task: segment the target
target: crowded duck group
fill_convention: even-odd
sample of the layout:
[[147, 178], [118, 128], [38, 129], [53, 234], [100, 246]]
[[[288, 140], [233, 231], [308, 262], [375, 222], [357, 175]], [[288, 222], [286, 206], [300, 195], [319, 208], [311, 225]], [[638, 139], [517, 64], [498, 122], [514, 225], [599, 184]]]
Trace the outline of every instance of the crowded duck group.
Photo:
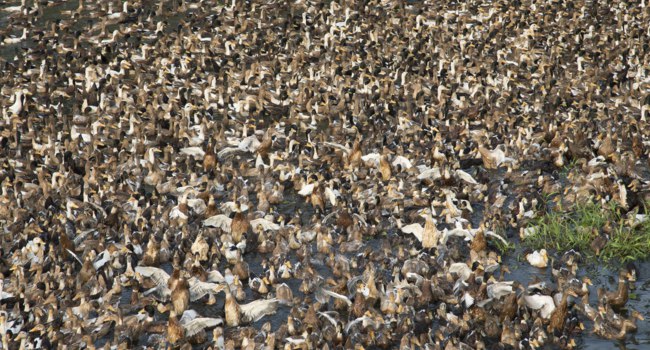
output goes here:
[[616, 291], [596, 287], [578, 266], [585, 261], [580, 252], [534, 251], [523, 259], [550, 277], [530, 283], [511, 279], [499, 247], [513, 243], [531, 218], [544, 214], [550, 201], [565, 207], [586, 200], [617, 203], [625, 216], [643, 212], [649, 199], [650, 38], [650, 8], [643, 2], [561, 1], [298, 1], [294, 2], [186, 0], [48, 2], [25, 0], [0, 8], [0, 228], [0, 327], [3, 349], [62, 348], [362, 349], [367, 348], [432, 349], [573, 348], [586, 331], [607, 339], [625, 339], [644, 315], [626, 305], [637, 271], [623, 268]]

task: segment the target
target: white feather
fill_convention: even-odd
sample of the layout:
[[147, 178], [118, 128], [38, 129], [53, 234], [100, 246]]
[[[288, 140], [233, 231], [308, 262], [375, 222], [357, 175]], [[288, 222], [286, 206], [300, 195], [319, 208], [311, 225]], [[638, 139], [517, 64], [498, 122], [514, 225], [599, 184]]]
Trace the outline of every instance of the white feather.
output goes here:
[[401, 166], [402, 169], [406, 170], [412, 168], [413, 166], [410, 160], [403, 156], [398, 156], [400, 155], [396, 156], [392, 163], [393, 167], [396, 167], [397, 165]]
[[430, 179], [431, 180], [436, 180], [442, 177], [440, 170], [438, 167], [430, 168], [425, 167], [427, 166], [419, 166], [420, 173], [417, 177], [418, 180]]
[[337, 199], [340, 195], [339, 191], [337, 190], [333, 190], [329, 187], [326, 187], [324, 191], [324, 193], [326, 197], [329, 201], [332, 206], [335, 207], [337, 203]]
[[[157, 286], [145, 292], [145, 296], [154, 293], [162, 300], [168, 300], [171, 295], [171, 292], [168, 287], [168, 283], [170, 276], [163, 270], [159, 268], [147, 266], [137, 266], [134, 271], [144, 277], [152, 280]], [[223, 285], [219, 283], [215, 283], [203, 282], [192, 276], [188, 281], [191, 301], [195, 301], [210, 293], [214, 293], [215, 294], [223, 290]]]
[[323, 145], [341, 150], [347, 154], [349, 154], [351, 153], [351, 149], [347, 147], [340, 144], [335, 143], [331, 142], [323, 142]]
[[206, 226], [210, 227], [214, 227], [222, 229], [223, 231], [230, 232], [231, 228], [232, 219], [231, 219], [225, 215], [221, 214], [219, 214], [211, 217], [203, 221], [203, 225]]
[[304, 184], [299, 192], [299, 195], [304, 196], [308, 196], [312, 194], [315, 187], [315, 184], [313, 183], [309, 184]]
[[280, 225], [279, 225], [268, 220], [263, 218], [260, 218], [249, 221], [252, 228], [256, 228], [260, 225], [264, 231], [276, 231], [280, 229]]
[[179, 151], [183, 154], [194, 157], [203, 157], [205, 156], [205, 152], [199, 147], [187, 147], [179, 149], [181, 150]]
[[401, 231], [408, 234], [413, 234], [421, 243], [422, 241], [422, 234], [424, 230], [423, 226], [417, 223], [413, 223], [402, 227]]
[[200, 317], [192, 320], [182, 325], [185, 331], [185, 336], [190, 337], [194, 335], [207, 328], [212, 328], [223, 324], [223, 319], [219, 318], [214, 318]]
[[249, 209], [248, 205], [244, 203], [240, 203], [240, 206], [238, 210], [237, 208], [237, 203], [236, 203], [232, 201], [227, 201], [229, 202], [225, 202], [220, 205], [220, 209], [224, 212], [225, 215], [230, 215], [230, 213], [237, 211], [244, 212], [248, 210]]
[[365, 163], [369, 163], [373, 165], [374, 166], [378, 166], [380, 161], [381, 155], [377, 153], [371, 153], [361, 157], [361, 158]]
[[272, 298], [274, 299], [266, 299], [256, 300], [251, 302], [247, 304], [240, 305], [240, 308], [242, 316], [242, 320], [244, 323], [255, 322], [259, 320], [263, 317], [267, 315], [273, 314], [276, 312], [278, 304], [278, 299]]
[[197, 214], [202, 214], [207, 209], [207, 205], [206, 204], [202, 199], [196, 198], [194, 199], [188, 199], [187, 202], [188, 206]]
[[478, 185], [478, 183], [471, 175], [464, 171], [459, 169], [458, 168], [455, 172], [456, 176], [460, 178], [462, 180], [470, 184], [477, 185]]
[[491, 284], [487, 286], [487, 294], [489, 298], [495, 298], [497, 299], [503, 296], [510, 294], [514, 291], [513, 288], [513, 281], [507, 281], [505, 282], [496, 282]]
[[543, 295], [527, 295], [523, 297], [528, 307], [534, 310], [539, 310], [542, 317], [546, 319], [552, 314], [556, 307], [553, 299], [551, 296]]
[[469, 266], [465, 263], [460, 262], [458, 263], [454, 263], [450, 265], [449, 270], [450, 273], [455, 273], [458, 275], [460, 280], [465, 281], [470, 277], [472, 271], [471, 270]]

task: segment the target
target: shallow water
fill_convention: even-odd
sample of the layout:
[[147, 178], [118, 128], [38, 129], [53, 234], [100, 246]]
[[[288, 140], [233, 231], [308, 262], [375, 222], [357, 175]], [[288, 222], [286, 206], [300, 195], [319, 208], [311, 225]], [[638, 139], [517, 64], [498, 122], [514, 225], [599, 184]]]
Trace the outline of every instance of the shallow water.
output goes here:
[[[610, 341], [601, 339], [591, 333], [591, 324], [585, 323], [586, 329], [577, 339], [579, 348], [586, 349], [650, 349], [650, 322], [639, 322], [637, 332], [628, 336], [625, 342]], [[532, 267], [520, 260], [523, 249], [519, 246], [515, 251], [508, 254], [503, 261], [512, 271], [506, 274], [506, 278], [516, 280], [525, 285], [534, 279], [539, 279], [551, 283], [550, 267], [544, 270]], [[628, 304], [629, 308], [640, 311], [646, 318], [650, 318], [650, 262], [638, 263], [638, 272], [636, 287]], [[591, 303], [596, 303], [596, 289], [601, 286], [611, 290], [616, 287], [617, 270], [591, 263], [584, 263], [579, 275], [590, 276], [594, 284], [591, 288]], [[286, 189], [284, 202], [276, 208], [288, 221], [300, 212], [300, 220], [303, 225], [309, 225], [313, 212], [313, 207], [304, 204], [304, 200], [292, 189]], [[78, 1], [68, 1], [44, 9], [43, 16], [35, 22], [34, 29], [49, 30], [51, 21], [65, 18], [61, 11], [75, 10], [78, 5]], [[269, 321], [274, 330], [286, 322], [291, 307], [280, 306], [278, 312], [253, 324], [257, 329], [265, 323]], [[193, 303], [192, 305], [200, 314], [208, 317], [223, 316], [223, 298], [218, 298], [216, 304]], [[12, 62], [16, 56], [20, 59], [21, 48], [34, 44], [28, 40], [20, 44], [0, 47], [0, 59]], [[262, 274], [262, 260], [270, 257], [269, 253], [265, 256], [250, 254], [245, 257], [253, 276]], [[474, 213], [470, 219], [474, 227], [478, 226], [485, 208], [481, 205], [475, 205]], [[291, 288], [296, 296], [303, 296], [299, 291], [301, 281], [296, 279], [284, 280]], [[331, 271], [324, 265], [314, 264], [315, 269], [325, 278], [331, 277]], [[364, 242], [365, 246], [377, 249], [381, 246], [382, 238], [373, 238]], [[180, 15], [165, 19], [169, 22], [168, 30], [173, 30], [178, 23]], [[125, 287], [120, 302], [124, 304], [130, 301], [131, 289]], [[7, 17], [0, 15], [0, 28], [6, 28], [10, 25]], [[259, 297], [247, 288], [247, 301], [253, 300]], [[502, 171], [493, 177], [492, 181], [501, 181], [504, 175]], [[294, 253], [286, 258], [295, 265], [298, 261]], [[4, 2], [0, 7], [13, 6], [21, 2]], [[79, 20], [73, 28], [80, 29], [85, 25]], [[11, 34], [21, 36], [22, 29], [12, 30]], [[512, 240], [518, 241], [516, 232], [509, 232]], [[641, 169], [640, 173], [644, 175], [650, 174], [649, 169]], [[257, 199], [252, 193], [251, 201], [254, 205]], [[162, 267], [171, 273], [171, 265]], [[318, 259], [324, 258], [315, 254], [311, 258]], [[354, 259], [354, 253], [347, 253], [348, 257]], [[106, 340], [100, 340], [96, 345], [100, 346]], [[419, 1], [408, 0], [411, 5]], [[463, 169], [470, 173], [475, 169]], [[326, 128], [323, 123], [319, 128]], [[312, 251], [316, 250], [312, 243]], [[268, 120], [274, 120], [271, 115]]]

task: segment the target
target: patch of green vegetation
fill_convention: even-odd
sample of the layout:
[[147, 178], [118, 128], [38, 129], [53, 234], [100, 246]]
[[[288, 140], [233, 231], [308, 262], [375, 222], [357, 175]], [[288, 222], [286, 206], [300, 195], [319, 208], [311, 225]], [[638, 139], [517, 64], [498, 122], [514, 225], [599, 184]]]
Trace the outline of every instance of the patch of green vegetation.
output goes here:
[[535, 219], [526, 227], [523, 242], [526, 246], [536, 249], [553, 249], [560, 253], [573, 249], [591, 257], [597, 257], [607, 262], [617, 261], [623, 263], [636, 260], [644, 259], [650, 256], [650, 220], [638, 223], [620, 215], [621, 210], [615, 204], [603, 205], [596, 203], [582, 203], [573, 206], [570, 210], [565, 211], [559, 208]]
[[650, 254], [650, 222], [648, 220], [634, 228], [628, 227], [621, 225], [613, 232], [608, 242], [602, 250], [601, 257], [607, 261], [615, 259], [624, 262], [633, 261], [647, 258]]
[[560, 176], [566, 178], [573, 168], [574, 169], [577, 165], [577, 159], [574, 159], [564, 165], [560, 171]]

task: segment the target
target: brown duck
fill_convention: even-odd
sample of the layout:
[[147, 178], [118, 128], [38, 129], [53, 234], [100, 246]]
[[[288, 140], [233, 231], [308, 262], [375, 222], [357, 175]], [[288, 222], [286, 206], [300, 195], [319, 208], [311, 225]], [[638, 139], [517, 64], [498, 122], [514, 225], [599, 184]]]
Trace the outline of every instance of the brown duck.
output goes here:
[[574, 297], [578, 297], [574, 290], [570, 288], [563, 293], [561, 301], [557, 306], [550, 316], [549, 332], [559, 331], [561, 332], [564, 328], [565, 323], [568, 310], [567, 300], [569, 295]]
[[189, 284], [187, 280], [184, 276], [181, 276], [180, 270], [176, 269], [173, 272], [171, 277], [168, 282], [168, 286], [171, 291], [171, 298], [173, 310], [176, 314], [182, 314], [187, 308], [189, 304], [190, 298]]
[[619, 276], [618, 287], [616, 291], [612, 292], [606, 292], [601, 288], [598, 290], [599, 298], [604, 298], [607, 304], [611, 305], [615, 309], [619, 309], [623, 308], [626, 304], [629, 298], [629, 285], [628, 281], [629, 273], [625, 271], [620, 271]]
[[243, 212], [242, 214], [241, 205], [237, 202], [236, 212], [231, 224], [231, 232], [234, 243], [239, 243], [242, 239], [244, 234], [249, 230], [250, 224], [247, 216]]
[[174, 311], [171, 311], [168, 322], [167, 329], [167, 340], [172, 344], [176, 344], [180, 342], [184, 337], [184, 330], [179, 321]]

